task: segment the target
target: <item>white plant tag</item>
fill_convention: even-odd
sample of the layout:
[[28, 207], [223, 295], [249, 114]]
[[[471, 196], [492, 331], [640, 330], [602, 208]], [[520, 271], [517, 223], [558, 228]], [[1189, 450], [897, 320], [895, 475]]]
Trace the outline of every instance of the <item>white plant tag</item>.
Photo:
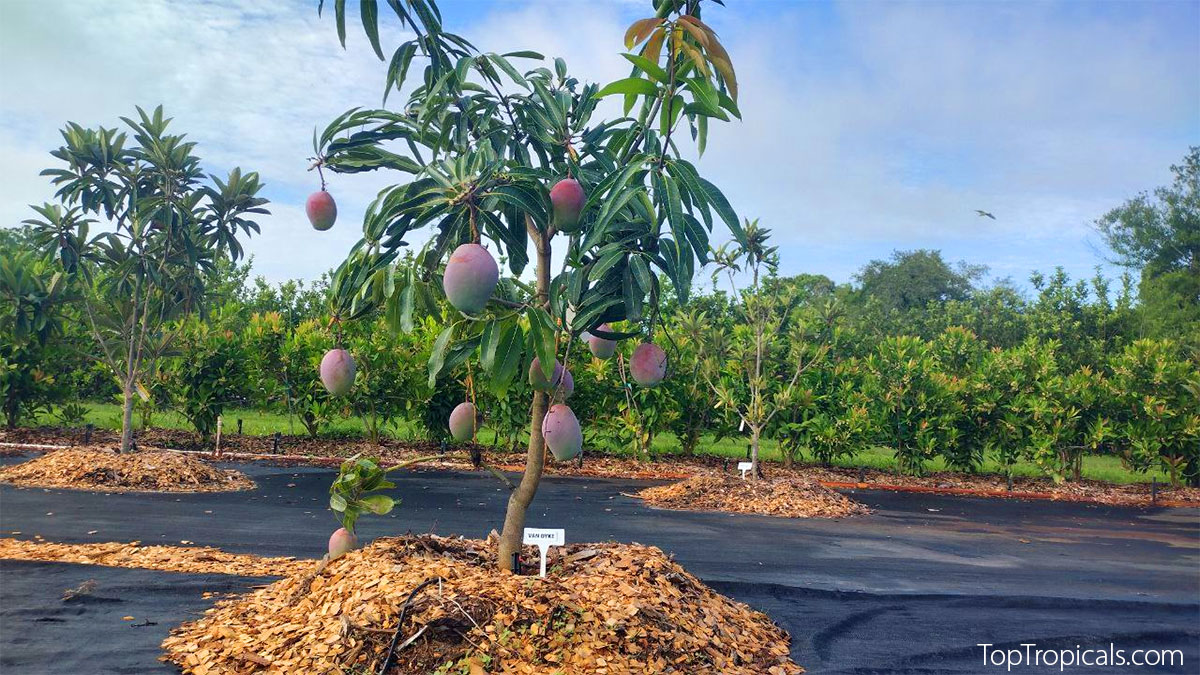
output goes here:
[[562, 546], [565, 542], [565, 529], [551, 529], [525, 528], [523, 534], [523, 544], [538, 546], [540, 553], [540, 576], [544, 578], [546, 574], [546, 562], [548, 550], [551, 546]]
[[751, 462], [744, 461], [738, 463], [737, 468], [741, 473], [741, 478], [744, 480], [746, 477], [747, 472], [751, 470], [753, 466]]

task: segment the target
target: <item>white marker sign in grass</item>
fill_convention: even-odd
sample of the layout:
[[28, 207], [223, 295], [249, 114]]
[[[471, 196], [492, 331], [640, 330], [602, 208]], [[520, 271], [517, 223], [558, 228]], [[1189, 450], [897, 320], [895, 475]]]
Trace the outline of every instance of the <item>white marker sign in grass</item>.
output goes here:
[[540, 554], [540, 576], [544, 578], [546, 574], [546, 560], [549, 547], [554, 546], [562, 546], [565, 542], [565, 529], [551, 529], [525, 528], [523, 534], [523, 544], [539, 546]]
[[747, 472], [751, 470], [754, 465], [750, 462], [743, 461], [738, 463], [737, 468], [741, 473], [741, 478], [744, 480], [746, 477]]

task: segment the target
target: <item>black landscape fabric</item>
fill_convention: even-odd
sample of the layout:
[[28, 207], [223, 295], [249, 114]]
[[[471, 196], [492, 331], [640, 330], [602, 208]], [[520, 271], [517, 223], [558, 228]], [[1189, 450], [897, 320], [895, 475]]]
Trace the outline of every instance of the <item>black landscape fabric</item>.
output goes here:
[[[781, 518], [656, 510], [623, 496], [653, 482], [547, 477], [530, 511], [528, 527], [565, 527], [568, 542], [616, 539], [660, 546], [715, 589], [767, 613], [793, 635], [792, 658], [814, 673], [987, 673], [1005, 669], [984, 666], [979, 642], [1008, 647], [1030, 642], [1044, 649], [1101, 648], [1181, 649], [1185, 666], [1173, 669], [1137, 668], [1138, 672], [1200, 673], [1200, 576], [1195, 562], [1200, 542], [1200, 512], [1194, 509], [1135, 509], [1052, 502], [1028, 502], [873, 492], [851, 493], [876, 511], [871, 515], [838, 520]], [[170, 627], [199, 614], [213, 601], [201, 598], [204, 591], [239, 591], [263, 580], [6, 560], [0, 567], [0, 669], [5, 673], [138, 673], [170, 670], [157, 662], [158, 643]], [[0, 487], [0, 535], [62, 542], [139, 541], [148, 544], [191, 544], [270, 556], [319, 557], [336, 522], [326, 508], [330, 470], [237, 464], [261, 486], [253, 492], [194, 494], [113, 494]], [[428, 470], [397, 475], [400, 504], [389, 517], [363, 517], [359, 527], [362, 540], [410, 531], [482, 537], [501, 524], [507, 491], [490, 475]], [[114, 599], [63, 603], [61, 593], [90, 579], [97, 580], [96, 597]], [[158, 625], [131, 628], [146, 619]], [[1012, 672], [1051, 672], [1043, 668]]]

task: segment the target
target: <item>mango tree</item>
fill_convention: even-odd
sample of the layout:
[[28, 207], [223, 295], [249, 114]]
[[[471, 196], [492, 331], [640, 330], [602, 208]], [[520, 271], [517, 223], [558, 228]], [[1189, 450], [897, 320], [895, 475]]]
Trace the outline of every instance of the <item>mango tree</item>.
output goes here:
[[[56, 195], [60, 203], [33, 207], [42, 218], [24, 221], [34, 226], [37, 244], [58, 261], [69, 280], [80, 285], [84, 317], [96, 343], [99, 356], [121, 387], [123, 406], [121, 452], [132, 449], [132, 415], [135, 395], [149, 399], [148, 384], [169, 341], [165, 328], [169, 322], [194, 312], [205, 297], [206, 283], [215, 275], [221, 255], [235, 261], [243, 254], [238, 237], [260, 231], [252, 217], [267, 213], [265, 199], [256, 196], [262, 185], [257, 174], [234, 169], [225, 180], [210, 175], [207, 183], [191, 141], [166, 131], [170, 121], [159, 107], [149, 114], [138, 107], [138, 119], [122, 118], [133, 137], [112, 127], [89, 129], [71, 122], [61, 131], [65, 144], [51, 153], [63, 165], [43, 171], [58, 188]], [[98, 217], [100, 229], [92, 234]]]
[[[470, 362], [479, 385], [501, 393], [518, 374], [528, 372], [533, 387], [525, 470], [511, 493], [499, 546], [499, 564], [505, 568], [520, 545], [526, 510], [537, 492], [547, 447], [560, 459], [575, 455], [582, 444], [578, 421], [563, 401], [569, 392], [569, 373], [561, 366], [584, 331], [612, 341], [652, 335], [663, 290], [655, 268], [685, 301], [695, 268], [707, 262], [709, 232], [718, 217], [740, 238], [743, 230], [726, 198], [680, 154], [680, 140], [691, 136], [703, 152], [710, 120], [739, 116], [734, 70], [715, 33], [702, 21], [697, 0], [659, 0], [654, 15], [632, 23], [624, 39], [631, 75], [601, 88], [570, 75], [563, 59], [546, 60], [536, 52], [480, 53], [469, 41], [445, 30], [433, 0], [394, 0], [386, 4], [415, 36], [395, 49], [386, 72], [383, 92], [412, 91], [400, 109], [348, 110], [315, 136], [313, 166], [324, 174], [387, 170], [405, 176], [399, 183], [381, 191], [365, 212], [362, 238], [335, 273], [332, 289], [341, 322], [381, 311], [395, 329], [412, 327], [415, 315], [442, 292], [454, 309], [437, 339], [427, 368], [431, 384], [448, 371]], [[629, 375], [645, 387], [665, 375], [666, 353], [646, 342], [636, 348]], [[420, 230], [432, 231], [413, 268], [393, 265], [410, 235]], [[373, 49], [384, 60], [378, 32], [378, 2], [363, 0], [360, 19]], [[312, 214], [317, 229], [330, 226], [329, 200], [317, 193]], [[599, 120], [597, 106], [612, 95], [625, 113]], [[342, 1], [334, 4], [338, 36], [345, 42], [345, 7]], [[550, 267], [555, 245], [564, 260], [557, 274]], [[602, 330], [601, 325], [627, 321], [627, 330]], [[508, 274], [501, 280], [496, 255], [505, 260]], [[425, 64], [416, 78], [408, 77], [417, 62]]]

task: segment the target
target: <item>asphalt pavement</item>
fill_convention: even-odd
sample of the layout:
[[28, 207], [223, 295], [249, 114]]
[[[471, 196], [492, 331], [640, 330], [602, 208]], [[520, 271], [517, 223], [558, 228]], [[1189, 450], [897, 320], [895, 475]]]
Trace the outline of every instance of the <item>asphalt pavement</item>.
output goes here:
[[[1179, 649], [1184, 665], [1171, 668], [1066, 668], [1066, 672], [1200, 672], [1200, 509], [1139, 509], [1058, 502], [1001, 500], [865, 491], [849, 493], [875, 510], [870, 516], [808, 520], [653, 509], [625, 495], [652, 483], [645, 481], [546, 477], [530, 510], [527, 526], [565, 528], [567, 541], [634, 541], [659, 546], [711, 586], [766, 613], [793, 635], [792, 658], [814, 673], [1000, 673], [1006, 669], [984, 664], [982, 642], [1008, 649], [1032, 642], [1042, 649]], [[7, 561], [0, 566], [0, 671], [7, 673], [148, 672], [158, 669], [156, 644], [169, 628], [209, 606], [201, 592], [248, 588], [261, 580]], [[64, 542], [132, 541], [177, 544], [184, 540], [236, 552], [319, 557], [336, 522], [326, 506], [331, 470], [238, 464], [260, 484], [259, 489], [243, 493], [167, 494], [112, 494], [0, 486], [0, 535]], [[507, 491], [488, 473], [412, 471], [395, 476], [402, 503], [387, 517], [363, 516], [358, 527], [362, 539], [412, 531], [480, 537], [501, 526]], [[119, 602], [63, 607], [61, 592], [90, 577]], [[132, 628], [119, 618], [128, 614], [157, 625]], [[1056, 667], [1014, 668], [1012, 672], [1059, 672]]]

